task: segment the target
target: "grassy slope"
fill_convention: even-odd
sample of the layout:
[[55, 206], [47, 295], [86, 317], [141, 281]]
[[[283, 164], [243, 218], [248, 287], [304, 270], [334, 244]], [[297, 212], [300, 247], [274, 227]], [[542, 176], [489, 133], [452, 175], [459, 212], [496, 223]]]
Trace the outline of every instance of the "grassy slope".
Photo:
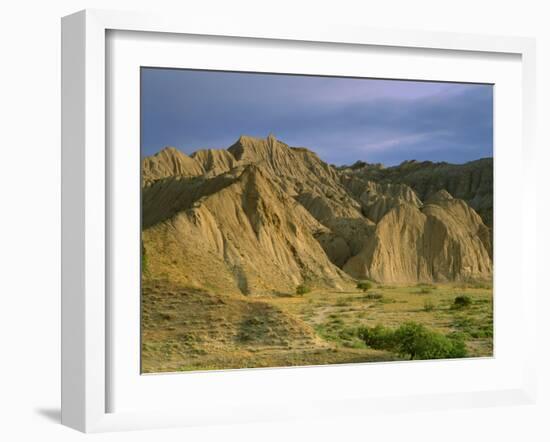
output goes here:
[[[363, 346], [349, 331], [358, 326], [373, 326], [380, 324], [389, 327], [397, 327], [407, 321], [414, 321], [445, 334], [453, 332], [464, 332], [466, 336], [469, 356], [491, 356], [493, 323], [492, 304], [492, 289], [488, 286], [473, 284], [449, 284], [443, 285], [391, 286], [376, 286], [365, 294], [357, 290], [346, 293], [329, 292], [308, 294], [302, 299], [291, 298], [272, 300], [275, 305], [300, 317], [314, 327], [319, 335], [342, 346], [353, 347]], [[459, 309], [453, 308], [455, 296], [465, 294], [470, 296], [473, 302], [470, 307]]]
[[[309, 365], [394, 360], [396, 356], [390, 353], [367, 348], [352, 332], [356, 326], [381, 324], [392, 328], [411, 320], [445, 333], [460, 331], [466, 334], [469, 356], [492, 356], [492, 288], [481, 285], [452, 284], [433, 286], [376, 286], [366, 294], [358, 290], [344, 292], [314, 291], [301, 296], [281, 296], [247, 297], [215, 294], [173, 286], [165, 281], [144, 282], [142, 300], [142, 370], [146, 372]], [[467, 293], [473, 300], [472, 306], [462, 309], [452, 309], [455, 296]]]

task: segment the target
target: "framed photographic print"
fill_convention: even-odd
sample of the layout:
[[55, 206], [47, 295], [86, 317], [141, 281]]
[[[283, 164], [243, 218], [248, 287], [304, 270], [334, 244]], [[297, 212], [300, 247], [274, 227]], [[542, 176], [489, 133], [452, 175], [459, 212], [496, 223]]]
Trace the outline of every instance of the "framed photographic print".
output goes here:
[[[236, 28], [136, 14], [87, 11], [63, 18], [63, 369], [62, 418], [64, 424], [85, 431], [257, 421], [301, 417], [367, 414], [373, 410], [459, 407], [531, 402], [535, 389], [532, 353], [536, 289], [533, 285], [534, 196], [528, 191], [533, 152], [534, 43], [529, 39], [336, 28], [328, 30], [254, 26]], [[510, 173], [521, 174], [523, 187], [509, 179]]]

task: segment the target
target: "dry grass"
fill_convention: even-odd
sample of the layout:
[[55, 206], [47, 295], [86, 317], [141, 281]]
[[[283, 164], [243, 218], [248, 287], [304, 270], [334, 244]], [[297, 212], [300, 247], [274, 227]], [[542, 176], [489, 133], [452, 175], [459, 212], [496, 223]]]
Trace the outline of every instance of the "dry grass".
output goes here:
[[[310, 365], [393, 360], [397, 357], [390, 353], [367, 348], [353, 332], [357, 327], [381, 324], [388, 327], [397, 327], [406, 321], [414, 321], [446, 334], [454, 332], [464, 333], [469, 356], [492, 356], [492, 289], [486, 285], [388, 286], [378, 286], [366, 293], [354, 288], [344, 292], [314, 290], [301, 296], [296, 295], [251, 297], [219, 294], [174, 286], [166, 282], [144, 282], [142, 298], [142, 371], [149, 372]], [[472, 305], [463, 309], [452, 308], [455, 296], [468, 295], [472, 300]]]

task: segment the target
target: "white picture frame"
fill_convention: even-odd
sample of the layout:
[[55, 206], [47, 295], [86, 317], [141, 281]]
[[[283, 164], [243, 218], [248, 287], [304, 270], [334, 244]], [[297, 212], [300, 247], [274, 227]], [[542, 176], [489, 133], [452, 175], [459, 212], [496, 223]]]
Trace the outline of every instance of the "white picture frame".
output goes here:
[[[62, 354], [62, 423], [84, 432], [257, 421], [300, 417], [366, 414], [374, 410], [395, 411], [411, 409], [444, 408], [494, 405], [508, 403], [532, 403], [536, 394], [534, 347], [536, 292], [533, 261], [536, 254], [534, 173], [535, 149], [534, 138], [535, 80], [535, 44], [533, 39], [408, 31], [394, 31], [331, 26], [294, 28], [283, 24], [249, 23], [245, 26], [198, 21], [191, 17], [169, 17], [121, 12], [87, 10], [62, 18]], [[521, 291], [521, 324], [525, 339], [525, 351], [521, 357], [522, 375], [508, 386], [486, 390], [480, 388], [454, 393], [431, 391], [425, 394], [362, 396], [317, 398], [306, 406], [294, 403], [259, 406], [249, 398], [229, 405], [234, 408], [225, 413], [207, 412], [199, 407], [192, 413], [186, 409], [158, 410], [113, 411], [109, 405], [109, 393], [113, 387], [109, 375], [113, 358], [107, 332], [113, 320], [107, 295], [108, 279], [108, 246], [112, 232], [107, 228], [110, 206], [106, 120], [109, 116], [106, 74], [108, 52], [105, 35], [111, 31], [131, 31], [178, 35], [232, 37], [291, 42], [331, 43], [375, 46], [381, 48], [426, 49], [475, 53], [479, 57], [489, 54], [510, 54], [521, 58], [521, 121], [516, 122], [521, 128], [521, 141], [517, 153], [521, 157], [523, 184], [520, 194], [523, 209], [521, 213], [521, 264], [517, 283]], [[247, 370], [237, 375], [242, 386], [277, 378], [299, 376], [299, 370], [272, 369], [267, 371]], [[331, 371], [347, 369], [336, 365]]]

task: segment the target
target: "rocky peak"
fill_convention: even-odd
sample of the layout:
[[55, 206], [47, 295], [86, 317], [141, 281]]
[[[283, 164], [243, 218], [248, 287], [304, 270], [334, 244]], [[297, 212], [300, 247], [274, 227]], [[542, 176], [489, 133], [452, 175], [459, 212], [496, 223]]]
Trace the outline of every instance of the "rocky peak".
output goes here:
[[277, 140], [273, 134], [269, 134], [269, 136], [264, 139], [245, 135], [241, 135], [239, 138], [228, 150], [238, 161], [254, 162], [267, 159], [282, 150], [288, 149], [287, 145]]
[[201, 149], [189, 156], [170, 146], [143, 161], [143, 227], [149, 234], [149, 248], [154, 244], [159, 253], [151, 263], [164, 271], [163, 259], [180, 254], [177, 267], [170, 263], [175, 275], [190, 281], [196, 278], [211, 280], [206, 269], [212, 268], [226, 279], [218, 288], [245, 293], [261, 293], [280, 290], [281, 282], [289, 290], [306, 278], [326, 288], [349, 277], [387, 282], [449, 281], [470, 278], [490, 278], [492, 273], [492, 249], [491, 232], [476, 211], [478, 206], [492, 208], [492, 161], [481, 160], [463, 165], [411, 161], [390, 168], [358, 162], [355, 167], [332, 167], [320, 159], [315, 152], [303, 147], [290, 147], [271, 134], [266, 139], [242, 135], [229, 149]]
[[203, 167], [205, 171], [213, 175], [224, 173], [230, 170], [238, 164], [238, 162], [229, 150], [223, 149], [202, 149], [195, 152], [190, 156], [194, 159]]
[[204, 168], [192, 158], [174, 147], [168, 146], [163, 149], [154, 155], [143, 159], [142, 164], [142, 178], [144, 183], [149, 183], [156, 180], [172, 176], [198, 176], [204, 173]]

